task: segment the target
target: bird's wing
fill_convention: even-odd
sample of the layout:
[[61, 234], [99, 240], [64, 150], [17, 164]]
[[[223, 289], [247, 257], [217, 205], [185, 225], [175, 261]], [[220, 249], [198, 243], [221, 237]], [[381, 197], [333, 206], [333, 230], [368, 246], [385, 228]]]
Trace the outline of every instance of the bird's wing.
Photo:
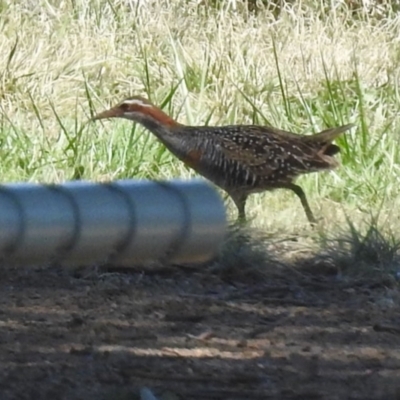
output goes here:
[[332, 162], [324, 157], [319, 156], [316, 148], [309, 144], [299, 140], [299, 136], [294, 134], [284, 135], [278, 134], [277, 130], [266, 128], [261, 132], [259, 128], [247, 127], [243, 135], [224, 135], [219, 138], [219, 149], [227, 158], [240, 164], [251, 172], [267, 176], [280, 169], [289, 167], [294, 173], [298, 173], [328, 168], [333, 166]]
[[228, 156], [239, 161], [247, 162], [251, 165], [257, 166], [263, 164], [267, 161], [272, 161], [277, 158], [287, 159], [294, 155], [302, 156], [302, 151], [297, 147], [298, 140], [293, 133], [293, 137], [282, 136], [281, 132], [276, 129], [265, 127], [243, 126], [237, 134], [235, 130], [232, 135], [225, 135], [220, 138], [221, 148]]

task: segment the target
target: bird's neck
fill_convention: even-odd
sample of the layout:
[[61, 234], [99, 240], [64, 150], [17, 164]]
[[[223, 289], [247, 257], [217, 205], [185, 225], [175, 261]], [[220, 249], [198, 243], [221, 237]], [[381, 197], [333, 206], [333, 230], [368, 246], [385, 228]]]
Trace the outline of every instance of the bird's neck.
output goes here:
[[160, 130], [167, 131], [171, 129], [181, 125], [175, 120], [169, 116], [160, 109], [156, 107], [150, 107], [145, 110], [146, 111], [142, 118], [140, 122], [148, 129], [152, 131], [155, 129]]
[[181, 147], [183, 142], [182, 141], [183, 137], [182, 136], [179, 128], [183, 128], [184, 126], [176, 121], [160, 110], [156, 109], [157, 113], [147, 116], [139, 121], [144, 127], [150, 131], [173, 153], [177, 156], [180, 157], [182, 151]]

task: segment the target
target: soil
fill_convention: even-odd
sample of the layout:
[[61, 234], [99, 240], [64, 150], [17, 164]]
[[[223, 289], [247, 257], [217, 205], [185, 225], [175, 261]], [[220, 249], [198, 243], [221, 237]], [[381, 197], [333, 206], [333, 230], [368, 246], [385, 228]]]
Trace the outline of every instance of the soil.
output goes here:
[[1, 400], [18, 399], [59, 399], [134, 400], [140, 398], [139, 391], [147, 386], [158, 400], [203, 399], [353, 399], [376, 399], [389, 400], [400, 399], [400, 312], [397, 290], [380, 285], [374, 287], [338, 284], [332, 277], [299, 279], [289, 273], [273, 277], [264, 283], [230, 282], [208, 271], [177, 268], [144, 271], [114, 272], [91, 269], [65, 270], [53, 268], [4, 268], [0, 274], [0, 394]]

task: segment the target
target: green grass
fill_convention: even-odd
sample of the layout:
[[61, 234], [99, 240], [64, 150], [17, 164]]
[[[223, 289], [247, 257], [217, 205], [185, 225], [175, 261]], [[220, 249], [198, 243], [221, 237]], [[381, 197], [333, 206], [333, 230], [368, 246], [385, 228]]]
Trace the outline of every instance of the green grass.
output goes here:
[[[59, 182], [78, 178], [102, 181], [111, 179], [191, 177], [195, 174], [175, 160], [150, 133], [126, 121], [87, 122], [92, 114], [133, 94], [145, 95], [183, 123], [220, 125], [229, 124], [269, 124], [299, 133], [313, 133], [331, 126], [354, 122], [358, 127], [338, 141], [343, 150], [341, 156], [342, 166], [333, 172], [302, 177], [299, 182], [306, 192], [314, 212], [323, 221], [318, 232], [311, 232], [299, 201], [291, 192], [281, 191], [252, 196], [247, 208], [255, 226], [269, 232], [287, 232], [319, 238], [348, 224], [347, 218], [358, 228], [370, 215], [378, 215], [382, 229], [399, 230], [400, 124], [399, 49], [400, 19], [388, 2], [377, 9], [360, 6], [355, 10], [341, 1], [317, 4], [311, 1], [292, 2], [279, 9], [246, 7], [241, 2], [145, 1], [78, 0], [62, 2], [47, 0], [16, 2], [1, 0], [0, 5], [0, 160], [1, 181]], [[230, 217], [235, 218], [236, 212], [229, 202]]]

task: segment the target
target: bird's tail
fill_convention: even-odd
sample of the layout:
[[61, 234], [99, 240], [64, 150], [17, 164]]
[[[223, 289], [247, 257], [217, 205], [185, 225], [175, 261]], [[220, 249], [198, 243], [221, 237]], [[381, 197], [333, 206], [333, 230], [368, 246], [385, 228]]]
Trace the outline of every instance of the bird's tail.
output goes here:
[[342, 126], [328, 129], [320, 132], [316, 134], [310, 136], [306, 136], [307, 140], [307, 141], [311, 142], [326, 143], [330, 143], [339, 136], [343, 133], [352, 128], [356, 125], [353, 124], [349, 124]]
[[325, 130], [313, 135], [304, 137], [305, 141], [311, 145], [320, 147], [318, 153], [321, 155], [332, 156], [340, 152], [340, 148], [336, 145], [331, 142], [342, 134], [355, 126], [354, 124], [348, 124], [343, 126], [332, 128]]

